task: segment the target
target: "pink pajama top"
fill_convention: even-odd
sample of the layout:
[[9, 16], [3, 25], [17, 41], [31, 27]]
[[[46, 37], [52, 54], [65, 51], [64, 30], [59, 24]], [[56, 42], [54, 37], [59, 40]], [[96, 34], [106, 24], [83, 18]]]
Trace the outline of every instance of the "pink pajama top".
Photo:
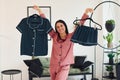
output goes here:
[[53, 29], [51, 32], [49, 32], [50, 35], [53, 39], [52, 51], [50, 63], [50, 66], [54, 65], [58, 65], [62, 66], [70, 64], [73, 64], [74, 63], [73, 50], [73, 44], [74, 46], [73, 42], [70, 41], [71, 37], [72, 37], [72, 33], [68, 34], [65, 41], [61, 41], [61, 43], [59, 39], [58, 41], [58, 35], [56, 32], [55, 33]]
[[[50, 66], [62, 66], [69, 65], [74, 63], [73, 48], [74, 43], [70, 41], [71, 38], [74, 32], [70, 33], [67, 35], [65, 40], [62, 40], [58, 38], [58, 34], [53, 30], [52, 29], [49, 33], [49, 34], [53, 40], [52, 51], [50, 63]], [[89, 16], [85, 14], [82, 16], [82, 19], [86, 18]], [[81, 24], [84, 24], [84, 21], [80, 21]], [[41, 16], [46, 17], [44, 15]]]

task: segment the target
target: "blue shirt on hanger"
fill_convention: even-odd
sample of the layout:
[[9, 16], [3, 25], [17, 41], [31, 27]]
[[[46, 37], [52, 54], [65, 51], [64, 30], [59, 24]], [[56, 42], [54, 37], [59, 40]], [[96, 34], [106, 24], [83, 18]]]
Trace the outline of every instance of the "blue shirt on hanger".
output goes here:
[[48, 54], [48, 34], [52, 29], [52, 27], [48, 19], [40, 17], [39, 15], [35, 14], [32, 15], [28, 17], [24, 18], [23, 18], [16, 28], [20, 31], [22, 35], [21, 36], [21, 47], [20, 51], [21, 55], [37, 56], [43, 56]]

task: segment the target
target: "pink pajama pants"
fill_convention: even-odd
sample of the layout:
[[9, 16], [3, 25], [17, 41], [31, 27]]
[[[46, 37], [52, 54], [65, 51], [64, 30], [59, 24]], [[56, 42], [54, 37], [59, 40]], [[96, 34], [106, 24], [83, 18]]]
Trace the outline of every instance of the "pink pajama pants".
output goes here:
[[50, 69], [50, 72], [51, 80], [67, 80], [70, 68], [70, 65], [65, 65], [67, 66], [54, 66], [52, 67], [51, 65]]

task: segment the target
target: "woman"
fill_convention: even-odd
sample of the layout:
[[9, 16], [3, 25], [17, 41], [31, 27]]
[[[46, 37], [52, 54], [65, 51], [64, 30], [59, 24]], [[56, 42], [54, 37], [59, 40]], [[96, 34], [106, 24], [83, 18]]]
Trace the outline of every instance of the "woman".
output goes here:
[[[50, 72], [51, 80], [67, 80], [68, 75], [69, 73], [70, 65], [73, 64], [74, 64], [73, 48], [74, 43], [70, 41], [71, 38], [73, 34], [73, 33], [74, 32], [70, 33], [69, 34], [66, 23], [62, 20], [58, 20], [57, 22], [56, 20], [55, 27], [55, 31], [52, 29], [49, 33], [49, 34], [53, 40], [52, 51], [50, 63]], [[83, 20], [83, 18], [87, 18], [89, 16], [87, 15], [90, 11], [90, 13], [93, 12], [93, 9], [89, 8], [87, 8], [82, 18]], [[34, 9], [38, 11], [40, 16], [45, 17], [45, 15], [44, 15], [39, 7], [35, 5], [34, 8]], [[84, 24], [84, 21], [81, 21], [80, 24]]]

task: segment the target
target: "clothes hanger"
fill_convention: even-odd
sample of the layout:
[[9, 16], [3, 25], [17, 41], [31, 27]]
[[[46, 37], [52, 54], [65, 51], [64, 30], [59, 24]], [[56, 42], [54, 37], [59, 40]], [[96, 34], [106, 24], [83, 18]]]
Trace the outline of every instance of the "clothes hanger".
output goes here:
[[28, 17], [28, 20], [32, 23], [38, 23], [39, 24], [42, 20], [42, 18], [37, 14], [32, 14], [32, 15]]
[[[34, 29], [39, 27], [39, 26], [43, 25], [43, 21], [42, 17], [41, 17], [37, 14], [33, 14], [27, 18], [27, 22], [30, 28]], [[34, 56], [33, 57], [34, 59]]]
[[39, 19], [41, 17], [37, 14], [31, 14], [33, 15], [29, 16], [29, 18], [34, 18]]
[[32, 17], [36, 18], [41, 17], [37, 14], [33, 14]]
[[74, 20], [73, 24], [75, 25], [79, 25], [78, 21], [79, 23], [79, 21], [88, 20], [92, 21], [94, 23], [100, 27], [101, 28], [97, 28], [98, 30], [102, 30], [102, 26], [96, 22], [91, 18], [79, 19], [76, 18], [76, 20]]

